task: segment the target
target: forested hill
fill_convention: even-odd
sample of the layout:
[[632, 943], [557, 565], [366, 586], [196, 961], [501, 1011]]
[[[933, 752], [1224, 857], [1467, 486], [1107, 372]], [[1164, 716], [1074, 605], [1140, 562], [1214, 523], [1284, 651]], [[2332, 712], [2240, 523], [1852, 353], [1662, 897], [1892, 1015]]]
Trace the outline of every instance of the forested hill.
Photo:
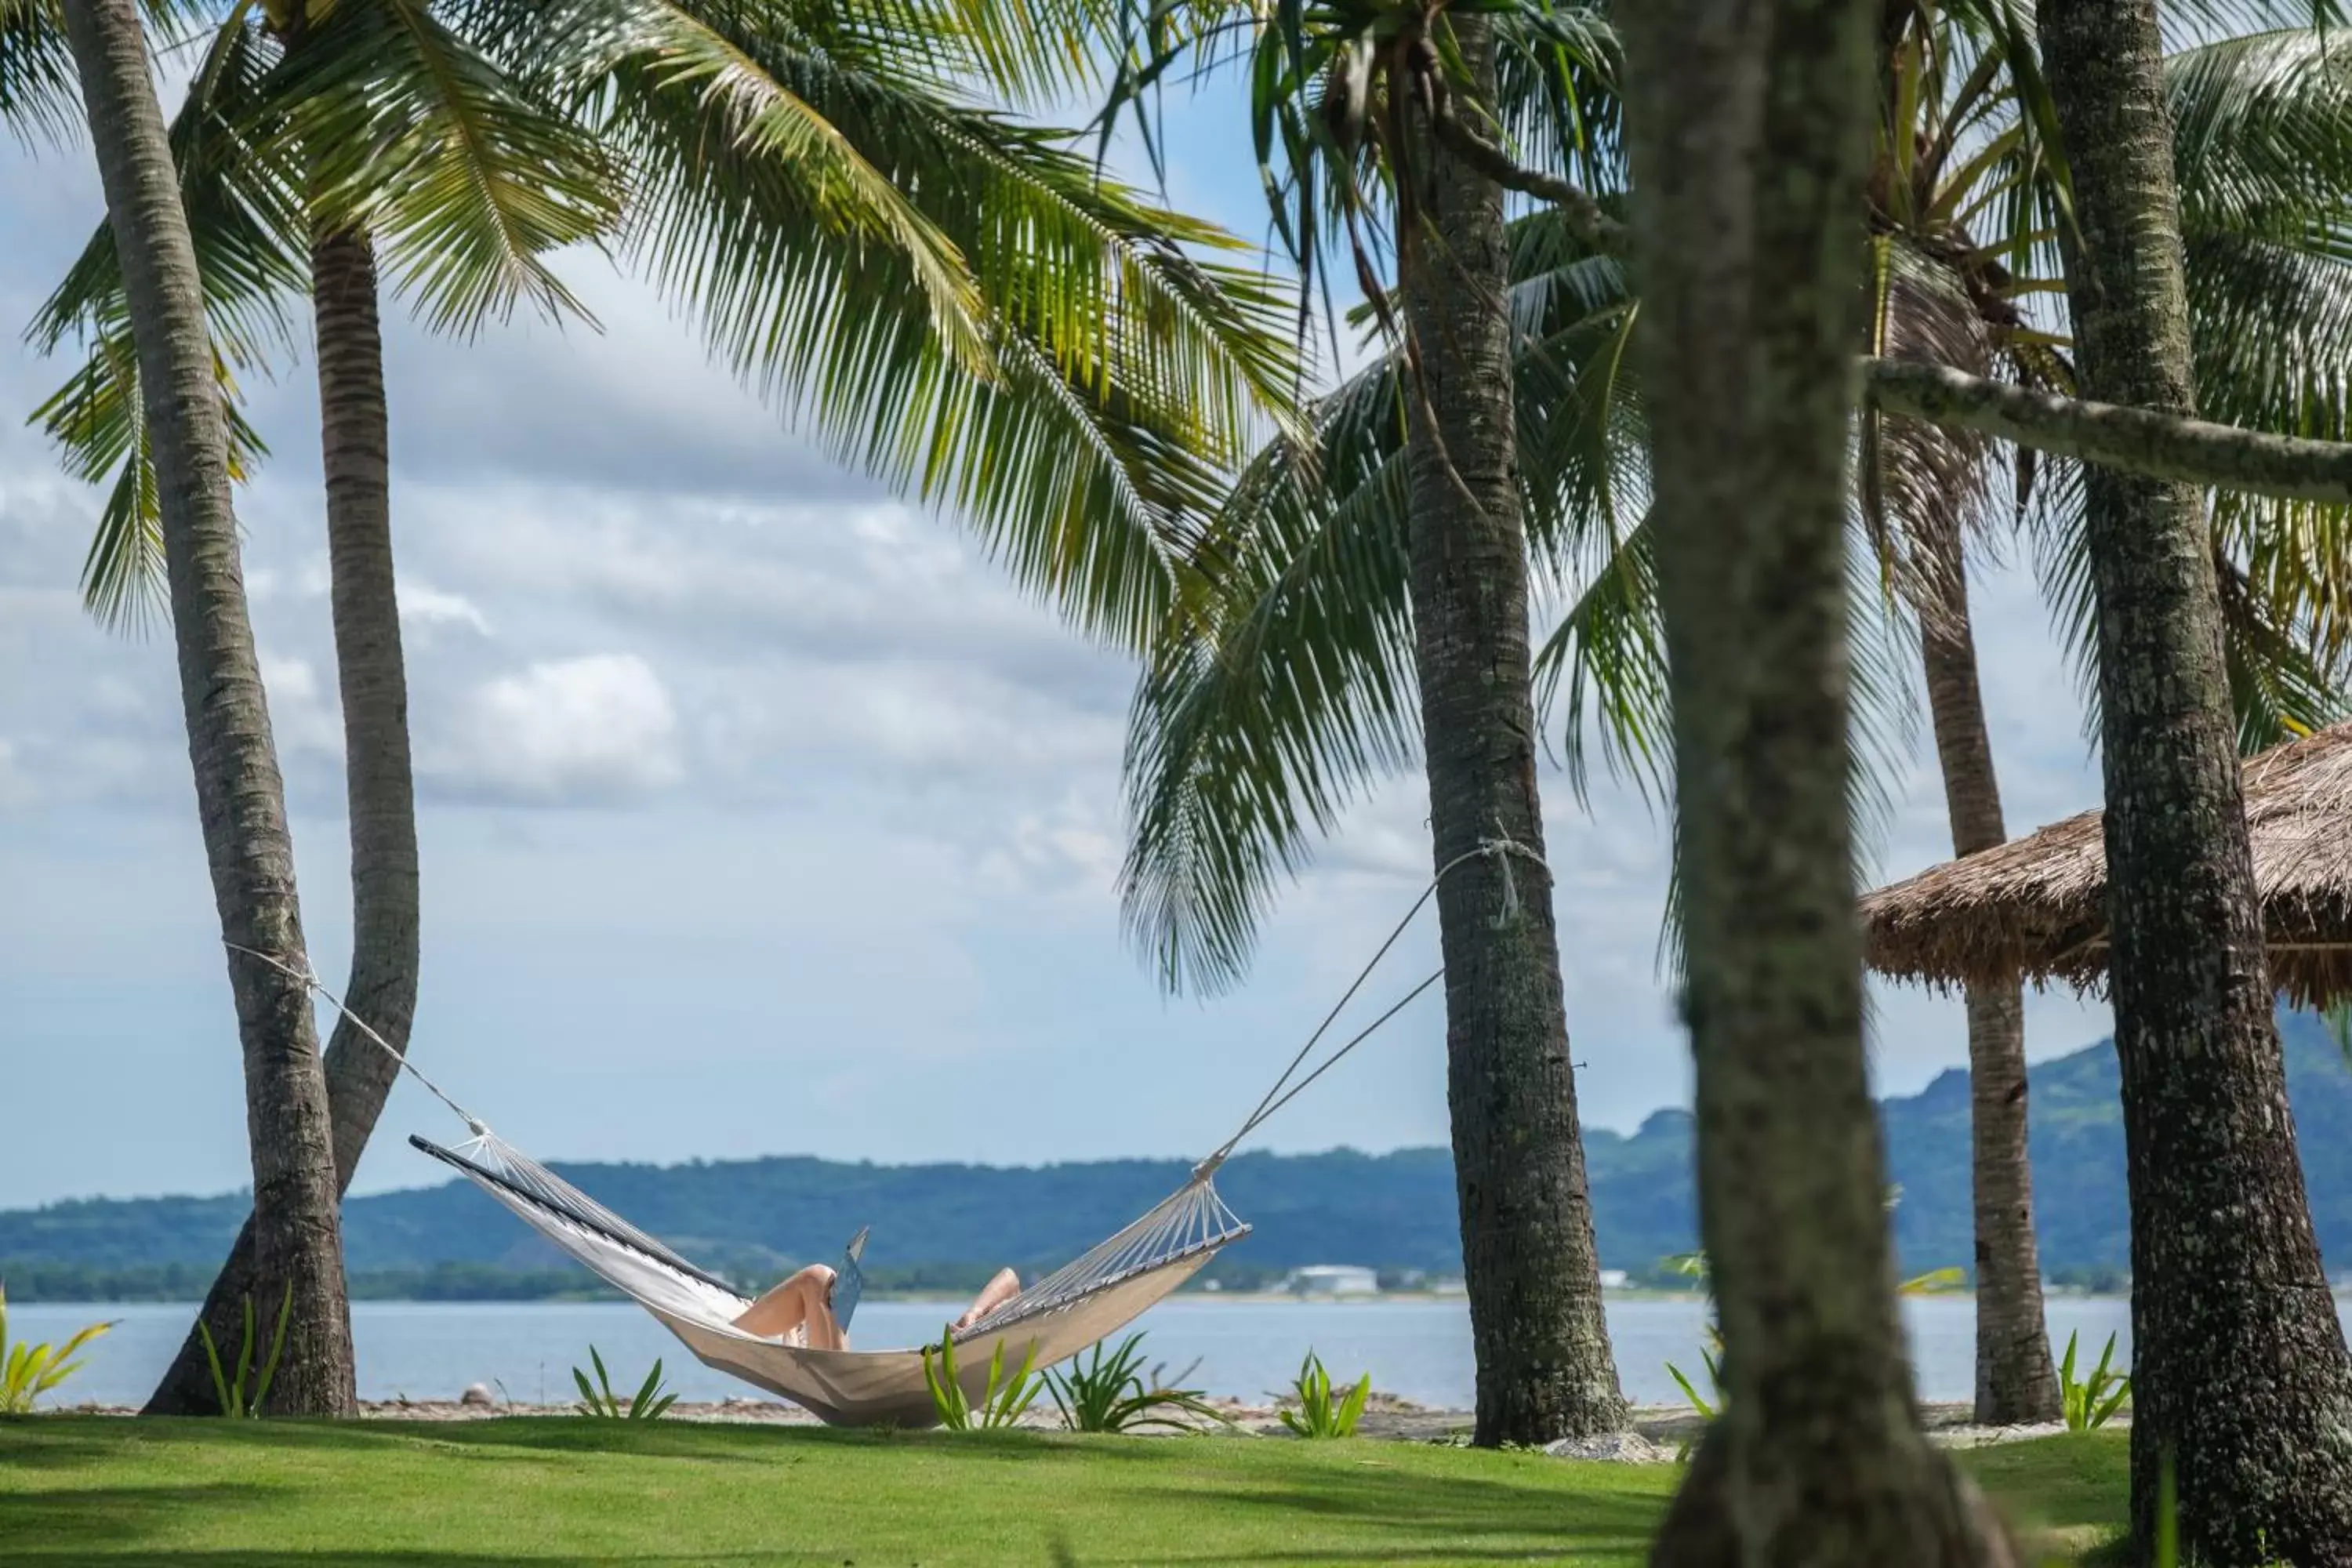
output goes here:
[[[573, 1182], [699, 1260], [748, 1279], [772, 1279], [793, 1261], [831, 1258], [861, 1224], [874, 1226], [866, 1261], [880, 1284], [952, 1283], [1004, 1261], [1026, 1269], [1064, 1259], [1129, 1220], [1184, 1179], [1183, 1162], [1139, 1160], [1005, 1168], [950, 1164], [889, 1166], [781, 1157], [666, 1167], [624, 1164], [560, 1164]], [[1458, 1272], [1454, 1197], [1447, 1153], [1425, 1148], [1371, 1157], [1345, 1150], [1307, 1156], [1238, 1155], [1219, 1176], [1220, 1191], [1257, 1231], [1221, 1265], [1237, 1283], [1310, 1262], [1357, 1262], [1395, 1271]], [[78, 1202], [0, 1214], [0, 1273], [16, 1295], [183, 1293], [201, 1287], [232, 1239], [247, 1201], [232, 1196]], [[583, 1278], [504, 1211], [462, 1182], [355, 1199], [346, 1208], [349, 1262], [361, 1293], [540, 1293], [575, 1287]], [[2044, 1268], [2060, 1278], [2120, 1269], [2129, 1256], [2115, 1053], [2105, 1041], [2031, 1070], [2032, 1148]], [[1968, 1077], [1953, 1070], [1919, 1093], [1883, 1103], [1893, 1179], [1901, 1188], [1895, 1221], [1906, 1270], [1966, 1264], [1970, 1256]], [[1588, 1152], [1603, 1264], [1639, 1275], [1695, 1244], [1688, 1115], [1662, 1110], [1630, 1136], [1593, 1131]], [[2333, 1268], [2352, 1268], [2352, 1075], [2315, 1019], [2286, 1019], [2290, 1083], [2321, 1244]], [[388, 1138], [377, 1160], [424, 1160]]]

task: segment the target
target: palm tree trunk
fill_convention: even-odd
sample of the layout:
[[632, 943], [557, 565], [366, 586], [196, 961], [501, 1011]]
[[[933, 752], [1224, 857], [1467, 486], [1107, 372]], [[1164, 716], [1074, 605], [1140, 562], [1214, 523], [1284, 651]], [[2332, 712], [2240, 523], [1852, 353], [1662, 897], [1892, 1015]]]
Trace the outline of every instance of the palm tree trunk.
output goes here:
[[[2021, 983], [1968, 987], [1966, 1007], [1970, 1068], [1976, 1297], [1975, 1419], [1988, 1425], [2008, 1426], [2057, 1420], [2063, 1404], [2051, 1357], [2033, 1221]], [[2006, 836], [1968, 609], [1965, 568], [1956, 541], [1942, 574], [1950, 601], [1947, 617], [1927, 617], [1923, 629], [1923, 662], [1955, 853], [1963, 856], [1998, 846]]]
[[[304, 950], [282, 787], [247, 616], [229, 487], [225, 431], [195, 257], [132, 0], [68, 0], [65, 9], [126, 291], [156, 470], [180, 679], [204, 837], [225, 942], [300, 964]], [[307, 991], [259, 959], [231, 952], [228, 965], [243, 1050], [254, 1185], [255, 1304], [265, 1320], [288, 1300], [290, 1328], [272, 1387], [271, 1408], [288, 1414], [345, 1415], [355, 1409], [354, 1378], [325, 1088]]]
[[1844, 547], [1853, 351], [1864, 327], [1862, 195], [1874, 0], [1654, 0], [1617, 13], [1625, 30], [1654, 493], [1675, 721], [1686, 1011], [1695, 1052], [1700, 1213], [1726, 1349], [1727, 1397], [1659, 1536], [1652, 1561], [1678, 1565], [1899, 1563], [1931, 1568], [2006, 1561], [1998, 1524], [1917, 1428], [1896, 1300], [1880, 1134], [1867, 1079], [1850, 831]]
[[[344, 727], [354, 926], [354, 956], [343, 1000], [397, 1051], [405, 1049], [415, 1003], [418, 969], [418, 868], [404, 677], [391, 545], [387, 421], [375, 267], [366, 237], [336, 230], [316, 237], [311, 256], [320, 379], [333, 624]], [[394, 1059], [344, 1018], [338, 1019], [324, 1062], [338, 1192], [346, 1191], [398, 1071]], [[203, 1342], [193, 1331], [146, 1405], [149, 1414], [186, 1414], [209, 1409], [213, 1395]], [[235, 1323], [257, 1267], [250, 1216], [207, 1294], [200, 1321], [211, 1322], [215, 1341]]]
[[[1569, 1046], [1549, 876], [1535, 858], [1489, 857], [1464, 864], [1444, 878], [1438, 899], [1446, 985], [1449, 1094], [1465, 1272], [1476, 1363], [1476, 1443], [1536, 1442], [1616, 1429], [1626, 1414], [1608, 1340]], [[1502, 191], [1424, 143], [1412, 180], [1428, 184], [1423, 228], [1400, 221], [1404, 313], [1417, 370], [1411, 431], [1412, 584], [1435, 862], [1444, 868], [1497, 836], [1543, 853], [1530, 691], [1526, 549], [1516, 489]], [[1488, 22], [1456, 10], [1452, 22], [1478, 100], [1493, 99], [1493, 47]]]
[[[2133, 1520], [2142, 1547], [2153, 1539], [2161, 1468], [2177, 1467], [2183, 1557], [2224, 1563], [2352, 1563], [2352, 1369], [2315, 1241], [2284, 1082], [2244, 816], [2214, 568], [2201, 492], [2190, 487], [2092, 468], [2085, 472], [2086, 534], [2098, 609], [2111, 967], [2131, 1199], [2134, 1332]], [[2080, 241], [2066, 268], [2084, 395], [2170, 415], [2193, 415], [2190, 349], [2172, 151], [2155, 0], [2040, 0], [2044, 67], [2072, 171]]]

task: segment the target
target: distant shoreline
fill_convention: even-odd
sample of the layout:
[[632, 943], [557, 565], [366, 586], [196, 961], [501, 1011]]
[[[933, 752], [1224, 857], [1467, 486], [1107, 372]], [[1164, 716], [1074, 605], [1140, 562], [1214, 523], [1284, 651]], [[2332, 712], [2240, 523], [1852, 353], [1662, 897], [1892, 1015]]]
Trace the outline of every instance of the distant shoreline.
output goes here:
[[[1220, 1291], [1185, 1290], [1171, 1300], [1225, 1304], [1339, 1307], [1467, 1302], [1461, 1291], [1384, 1291], [1374, 1294], [1299, 1294], [1295, 1292], [1233, 1289]], [[356, 1309], [382, 1305], [427, 1305], [462, 1307], [530, 1307], [625, 1303], [626, 1299], [614, 1293], [584, 1292], [532, 1296], [444, 1296], [354, 1295], [352, 1304]], [[202, 1303], [196, 1299], [137, 1298], [125, 1299], [22, 1296], [10, 1293], [10, 1307], [100, 1310], [130, 1306], [194, 1310]], [[1697, 1292], [1630, 1289], [1603, 1290], [1604, 1300], [1614, 1303], [1686, 1302], [1704, 1306], [1706, 1298]], [[874, 1302], [954, 1305], [968, 1300], [968, 1294], [950, 1291], [867, 1291], [864, 1300]], [[2053, 1300], [2129, 1301], [2126, 1292], [2052, 1289], [2045, 1294]], [[1973, 1291], [1945, 1291], [1914, 1299], [1974, 1302]], [[2333, 1292], [2341, 1299], [2352, 1290], [2339, 1286]]]

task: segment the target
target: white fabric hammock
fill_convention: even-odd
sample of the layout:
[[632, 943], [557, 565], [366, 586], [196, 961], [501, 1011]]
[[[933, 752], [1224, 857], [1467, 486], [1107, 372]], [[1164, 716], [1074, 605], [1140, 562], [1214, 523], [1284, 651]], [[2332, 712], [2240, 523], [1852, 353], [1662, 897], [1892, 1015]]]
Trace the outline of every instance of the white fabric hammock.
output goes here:
[[[412, 1135], [411, 1145], [453, 1166], [565, 1252], [646, 1310], [705, 1363], [798, 1403], [829, 1424], [928, 1426], [938, 1419], [919, 1349], [821, 1351], [747, 1331], [733, 1321], [753, 1303], [721, 1279], [700, 1269], [527, 1156], [484, 1131], [457, 1152]], [[956, 1334], [958, 1379], [971, 1400], [982, 1397], [993, 1354], [1001, 1345], [1006, 1368], [1052, 1365], [1115, 1332], [1191, 1278], [1223, 1247], [1250, 1233], [1214, 1192], [1213, 1165], [1205, 1163], [1181, 1188], [1131, 1224]]]

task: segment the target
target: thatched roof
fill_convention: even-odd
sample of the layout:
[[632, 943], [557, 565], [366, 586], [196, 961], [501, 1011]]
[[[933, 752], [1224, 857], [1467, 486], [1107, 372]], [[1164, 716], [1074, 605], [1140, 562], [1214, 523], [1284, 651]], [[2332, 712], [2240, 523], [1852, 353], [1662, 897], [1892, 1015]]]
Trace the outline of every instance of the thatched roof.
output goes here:
[[[1882, 973], [1946, 985], [2012, 977], [2062, 980], [2085, 990], [2100, 984], [2107, 961], [2105, 858], [2101, 813], [2093, 810], [1871, 893], [1861, 901], [1867, 963]], [[2343, 724], [2268, 751], [2244, 764], [2244, 793], [2257, 879], [2263, 900], [2273, 983], [2301, 1005], [2352, 997], [2352, 724]]]

